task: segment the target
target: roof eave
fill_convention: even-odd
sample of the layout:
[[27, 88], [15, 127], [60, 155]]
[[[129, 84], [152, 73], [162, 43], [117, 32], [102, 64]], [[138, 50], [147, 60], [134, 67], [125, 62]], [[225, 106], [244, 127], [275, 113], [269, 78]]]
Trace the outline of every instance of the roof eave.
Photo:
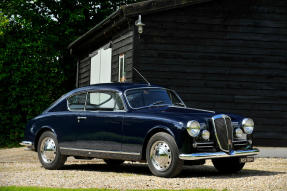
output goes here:
[[123, 6], [122, 8], [125, 16], [132, 16], [138, 14], [149, 14], [149, 13], [161, 11], [166, 10], [182, 7], [197, 4], [211, 1], [213, 0], [147, 0], [149, 1], [144, 1], [127, 5]]
[[69, 44], [67, 48], [70, 49], [71, 49], [82, 41], [87, 38], [91, 35], [96, 31], [103, 27], [104, 26], [105, 26], [121, 15], [123, 14], [122, 9], [118, 9], [118, 10], [114, 12], [110, 15], [107, 17], [102, 21], [85, 33], [71, 43]]

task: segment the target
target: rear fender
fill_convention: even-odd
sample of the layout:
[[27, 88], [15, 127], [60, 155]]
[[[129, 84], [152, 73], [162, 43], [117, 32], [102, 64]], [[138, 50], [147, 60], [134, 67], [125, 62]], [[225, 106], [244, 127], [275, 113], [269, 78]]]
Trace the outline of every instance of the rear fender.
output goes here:
[[40, 137], [44, 132], [49, 131], [53, 132], [57, 139], [57, 135], [54, 129], [50, 126], [43, 126], [41, 127], [40, 128], [36, 130], [34, 143], [35, 151], [37, 151], [38, 143]]

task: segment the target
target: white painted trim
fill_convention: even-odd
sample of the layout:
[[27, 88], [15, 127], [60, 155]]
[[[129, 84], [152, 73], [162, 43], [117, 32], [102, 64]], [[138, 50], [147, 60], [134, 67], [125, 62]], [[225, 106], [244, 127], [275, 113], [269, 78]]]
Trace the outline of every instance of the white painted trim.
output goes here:
[[122, 82], [120, 81], [121, 79], [120, 80], [121, 77], [121, 64], [120, 63], [122, 58], [123, 60], [123, 72], [125, 69], [125, 54], [120, 54], [119, 57], [119, 62], [118, 63], [119, 67], [117, 68], [119, 68], [118, 77], [118, 82]]

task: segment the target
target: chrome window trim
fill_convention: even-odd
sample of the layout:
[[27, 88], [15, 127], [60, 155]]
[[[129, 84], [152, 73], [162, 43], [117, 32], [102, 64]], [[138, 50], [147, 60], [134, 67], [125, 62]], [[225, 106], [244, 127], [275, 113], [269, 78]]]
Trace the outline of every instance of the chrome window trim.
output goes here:
[[78, 151], [93, 152], [102, 153], [117, 154], [129, 155], [133, 155], [140, 156], [140, 153], [132, 152], [115, 151], [113, 151], [100, 150], [84, 149], [72, 148], [64, 147], [60, 147], [60, 149], [65, 150]]
[[[224, 119], [226, 131], [228, 132], [228, 131], [225, 118], [229, 118], [231, 122], [231, 126], [232, 125], [232, 121], [230, 117], [224, 114], [220, 114], [216, 115], [211, 118], [212, 120], [213, 127], [215, 134], [214, 132], [216, 139], [216, 140], [219, 146], [222, 151], [228, 152], [232, 149], [227, 150], [223, 149], [220, 143], [217, 133], [215, 125], [215, 122], [213, 122], [217, 119], [222, 118]], [[233, 131], [232, 134], [232, 138], [231, 142], [233, 142]], [[228, 143], [228, 147], [229, 149], [229, 145]]]
[[[99, 111], [93, 110], [86, 110], [86, 103], [85, 106], [85, 111], [98, 112], [127, 112], [127, 108], [122, 96], [122, 92], [118, 91], [118, 90], [102, 89], [100, 90], [87, 90], [87, 96], [88, 94], [88, 93], [95, 92], [112, 92], [118, 94], [123, 104], [124, 108], [123, 110], [110, 111], [106, 111], [98, 110]], [[87, 104], [87, 100], [86, 98], [86, 102]]]
[[[167, 88], [159, 87], [141, 87], [137, 88], [133, 88], [127, 89], [124, 91], [124, 96], [129, 107], [134, 110], [145, 108], [152, 107], [150, 106], [146, 106], [135, 108], [131, 106], [128, 100], [126, 95], [127, 91], [139, 89], [159, 89], [168, 90], [174, 93], [177, 98], [183, 103], [185, 109], [186, 107], [186, 105], [185, 104], [175, 91]], [[155, 105], [158, 106], [170, 106], [167, 104], [158, 104], [160, 105]]]
[[[91, 89], [87, 90], [83, 90], [75, 93], [71, 95], [66, 98], [67, 107], [68, 111], [76, 112], [75, 111], [81, 112], [85, 111], [92, 112], [127, 112], [127, 107], [125, 101], [124, 103], [124, 98], [122, 92], [117, 90], [105, 89], [100, 89], [96, 90]], [[114, 92], [118, 94], [123, 104], [124, 108], [123, 110], [111, 111], [100, 111], [86, 110], [87, 98], [88, 93], [90, 93], [91, 92]], [[76, 95], [81, 94], [83, 93], [86, 93], [86, 97], [85, 101], [84, 108], [83, 110], [76, 110], [70, 109], [68, 101], [69, 98]]]

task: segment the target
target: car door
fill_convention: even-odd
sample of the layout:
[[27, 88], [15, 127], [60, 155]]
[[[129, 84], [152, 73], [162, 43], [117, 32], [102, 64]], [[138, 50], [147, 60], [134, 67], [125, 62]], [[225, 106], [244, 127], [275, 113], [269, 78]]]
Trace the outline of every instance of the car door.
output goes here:
[[81, 149], [97, 150], [104, 151], [121, 151], [122, 137], [122, 130], [123, 120], [125, 112], [123, 104], [121, 99], [118, 93], [113, 91], [90, 91], [87, 95], [85, 110], [84, 114], [80, 116], [78, 131], [77, 136], [77, 147]]
[[71, 148], [76, 148], [77, 142], [77, 138], [76, 140], [77, 135], [79, 118], [81, 116], [83, 116], [87, 94], [88, 93], [84, 91], [82, 92], [78, 92], [74, 94], [67, 98], [67, 103], [68, 111], [63, 112], [59, 113], [62, 115], [56, 115], [55, 114], [53, 122], [57, 124], [56, 126], [58, 127], [57, 132], [58, 140], [60, 147]]

